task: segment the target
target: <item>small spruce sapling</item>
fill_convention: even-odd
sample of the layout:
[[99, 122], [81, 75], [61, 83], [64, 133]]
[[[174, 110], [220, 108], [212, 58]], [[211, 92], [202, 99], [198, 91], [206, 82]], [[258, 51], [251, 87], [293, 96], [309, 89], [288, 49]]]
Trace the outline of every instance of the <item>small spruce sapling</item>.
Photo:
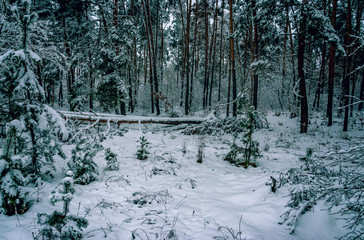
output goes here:
[[243, 151], [244, 161], [243, 165], [246, 169], [250, 164], [254, 167], [256, 167], [255, 161], [260, 155], [259, 147], [259, 143], [258, 142], [253, 140], [252, 137], [254, 132], [256, 119], [258, 118], [258, 112], [253, 108], [255, 107], [250, 107], [247, 112], [247, 120], [245, 126], [247, 130], [247, 132], [243, 134], [242, 142], [243, 144]]
[[106, 169], [105, 170], [111, 171], [115, 171], [119, 170], [119, 167], [120, 163], [117, 158], [117, 154], [113, 153], [110, 148], [107, 148], [105, 151], [105, 159], [107, 163]]
[[230, 147], [230, 151], [228, 153], [225, 157], [224, 160], [229, 162], [233, 164], [234, 164], [238, 161], [237, 156], [238, 158], [238, 154], [242, 152], [242, 148], [237, 145], [236, 142], [237, 135], [235, 132], [234, 136], [233, 143]]
[[102, 150], [102, 146], [98, 143], [93, 141], [92, 142], [85, 139], [81, 139], [81, 140], [72, 151], [72, 156], [68, 164], [69, 169], [73, 171], [75, 183], [77, 184], [86, 185], [93, 181], [98, 180], [98, 165], [94, 162], [94, 158], [99, 151]]
[[42, 225], [43, 227], [35, 238], [36, 239], [55, 239], [82, 239], [83, 235], [83, 230], [81, 229], [88, 227], [88, 222], [85, 218], [70, 214], [68, 214], [70, 210], [70, 203], [73, 198], [73, 194], [75, 191], [73, 184], [74, 183], [72, 171], [67, 171], [66, 176], [54, 190], [53, 188], [50, 198], [50, 203], [54, 205], [59, 202], [63, 202], [63, 211], [54, 211], [52, 214], [40, 213], [37, 215], [38, 219], [38, 224]]
[[140, 144], [139, 148], [137, 152], [137, 159], [141, 160], [145, 160], [149, 157], [148, 156], [150, 153], [147, 149], [150, 143], [147, 140], [143, 135], [141, 138], [140, 136]]
[[[236, 142], [237, 135], [234, 135], [234, 140], [232, 146], [231, 144], [230, 150], [224, 159], [229, 162], [238, 166], [242, 166], [246, 168], [250, 165], [256, 167], [255, 161], [260, 155], [259, 147], [259, 143], [252, 138], [254, 132], [255, 124], [258, 114], [256, 110], [252, 106], [247, 110], [245, 122], [244, 120], [242, 124], [246, 131], [243, 135], [241, 139], [242, 147], [238, 146]], [[239, 158], [239, 155], [243, 156]]]

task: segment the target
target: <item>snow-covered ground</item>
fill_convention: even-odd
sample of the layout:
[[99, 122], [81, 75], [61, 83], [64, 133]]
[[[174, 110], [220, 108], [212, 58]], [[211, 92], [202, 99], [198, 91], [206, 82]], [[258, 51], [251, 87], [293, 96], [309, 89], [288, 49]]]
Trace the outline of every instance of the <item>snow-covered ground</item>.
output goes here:
[[[86, 217], [89, 222], [85, 237], [87, 239], [167, 239], [173, 235], [180, 239], [225, 239], [217, 237], [229, 237], [226, 239], [241, 239], [265, 239], [269, 240], [294, 239], [334, 239], [345, 234], [344, 222], [328, 212], [321, 201], [300, 219], [294, 234], [290, 234], [287, 226], [278, 224], [288, 201], [288, 186], [283, 187], [272, 193], [266, 183], [270, 183], [270, 176], [278, 177], [279, 173], [301, 164], [299, 157], [304, 156], [307, 147], [313, 148], [315, 152], [325, 152], [338, 145], [347, 144], [356, 139], [364, 140], [364, 131], [356, 129], [343, 134], [339, 125], [328, 128], [318, 120], [313, 120], [308, 134], [298, 134], [298, 119], [290, 119], [284, 115], [278, 117], [269, 113], [268, 118], [271, 128], [257, 130], [253, 138], [259, 141], [263, 156], [257, 160], [258, 167], [245, 169], [236, 167], [223, 160], [232, 139], [230, 135], [214, 136], [205, 136], [204, 158], [202, 164], [196, 163], [199, 140], [199, 136], [186, 136], [177, 131], [162, 130], [156, 131], [147, 131], [145, 127], [139, 129], [138, 125], [130, 125], [129, 131], [122, 136], [114, 136], [102, 142], [104, 149], [108, 147], [117, 154], [121, 163], [119, 171], [103, 171], [106, 165], [103, 151], [99, 152], [95, 160], [99, 167], [99, 180], [86, 186], [75, 185], [76, 191], [71, 206], [71, 213]], [[32, 239], [32, 232], [36, 233], [40, 227], [36, 224], [36, 216], [40, 211], [49, 213], [62, 208], [62, 203], [52, 207], [48, 200], [51, 191], [64, 175], [67, 165], [65, 160], [57, 159], [57, 174], [54, 180], [39, 190], [40, 202], [36, 202], [28, 212], [19, 216], [9, 216], [0, 215], [0, 239]], [[149, 140], [151, 153], [148, 159], [143, 161], [136, 159], [136, 155], [139, 137], [144, 136]], [[65, 145], [64, 150], [69, 159], [73, 145]]]

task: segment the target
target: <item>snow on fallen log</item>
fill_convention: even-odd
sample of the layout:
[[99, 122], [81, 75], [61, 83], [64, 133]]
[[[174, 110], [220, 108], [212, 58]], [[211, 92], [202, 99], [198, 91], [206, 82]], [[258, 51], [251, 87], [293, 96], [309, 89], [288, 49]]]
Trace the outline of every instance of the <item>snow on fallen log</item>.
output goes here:
[[207, 119], [201, 118], [179, 118], [157, 117], [131, 116], [118, 115], [114, 114], [109, 114], [89, 112], [80, 112], [62, 111], [58, 111], [64, 119], [69, 120], [88, 122], [95, 122], [97, 121], [103, 123], [115, 123], [119, 125], [124, 123], [129, 124], [152, 124], [150, 123], [159, 124], [177, 125], [184, 124], [198, 124], [203, 122]]

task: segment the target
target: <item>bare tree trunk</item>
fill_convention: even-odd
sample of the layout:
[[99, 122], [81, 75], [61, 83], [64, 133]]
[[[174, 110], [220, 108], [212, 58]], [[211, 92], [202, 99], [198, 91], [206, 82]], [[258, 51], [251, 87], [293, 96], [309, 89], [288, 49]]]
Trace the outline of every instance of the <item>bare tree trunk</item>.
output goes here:
[[[332, 120], [333, 100], [334, 81], [335, 65], [335, 53], [336, 47], [334, 43], [330, 43], [329, 56], [329, 73], [328, 94], [328, 103], [327, 108], [328, 126], [332, 126]], [[336, 18], [337, 0], [333, 0], [333, 5], [332, 12], [331, 23], [334, 29], [336, 29]]]
[[133, 83], [132, 78], [132, 72], [131, 68], [132, 68], [131, 66], [133, 62], [133, 55], [134, 54], [130, 53], [131, 59], [130, 58], [131, 62], [128, 65], [128, 70], [127, 68], [128, 73], [129, 87], [129, 111], [134, 112], [133, 95], [132, 87]]
[[227, 92], [228, 90], [227, 98], [227, 102], [226, 117], [229, 117], [230, 111], [230, 104], [231, 88], [231, 68], [232, 70], [231, 63], [231, 51], [229, 51], [228, 71], [229, 71], [228, 76], [228, 87]]
[[301, 116], [300, 129], [300, 133], [307, 133], [308, 123], [308, 108], [307, 103], [306, 86], [305, 82], [304, 63], [305, 44], [306, 26], [306, 9], [305, 9], [308, 2], [308, 0], [304, 0], [303, 3], [302, 7], [301, 12], [302, 19], [300, 23], [298, 37], [298, 69], [300, 93]]
[[[255, 0], [253, 0], [252, 3], [253, 13], [254, 31], [254, 61], [257, 61], [258, 59], [258, 31], [256, 15], [255, 2]], [[255, 109], [257, 109], [258, 93], [258, 75], [256, 72], [256, 70], [254, 70], [254, 78], [253, 97], [253, 105]]]
[[220, 102], [221, 98], [221, 90], [222, 72], [223, 54], [223, 30], [224, 16], [224, 12], [225, 0], [222, 0], [222, 7], [221, 20], [220, 37], [220, 49], [219, 66], [219, 75], [218, 92], [218, 102]]
[[209, 80], [208, 61], [209, 57], [208, 56], [208, 50], [209, 42], [208, 38], [209, 28], [209, 21], [207, 9], [208, 7], [207, 0], [204, 0], [204, 4], [205, 30], [205, 58], [204, 81], [203, 100], [203, 108], [204, 110], [207, 106]]
[[351, 0], [347, 0], [347, 7], [346, 28], [346, 33], [344, 39], [344, 48], [346, 53], [344, 70], [343, 77], [344, 75], [343, 84], [343, 91], [344, 103], [343, 101], [345, 111], [344, 116], [344, 120], [343, 131], [347, 131], [348, 130], [349, 110], [349, 105], [350, 83], [350, 79], [351, 73], [350, 75], [351, 57], [351, 33], [352, 29], [351, 18]]
[[231, 72], [232, 76], [233, 94], [233, 99], [232, 97], [233, 103], [233, 117], [236, 117], [237, 115], [237, 104], [236, 100], [237, 96], [237, 91], [236, 76], [235, 67], [234, 48], [233, 27], [233, 17], [232, 0], [229, 0], [229, 4], [230, 22], [230, 43], [231, 61]]
[[217, 20], [218, 4], [218, 0], [216, 0], [215, 13], [214, 22], [213, 39], [211, 43], [213, 48], [212, 58], [211, 71], [210, 92], [209, 90], [209, 105], [211, 111], [212, 99], [212, 94], [214, 78], [215, 66], [216, 48], [217, 30]]
[[152, 56], [151, 47], [149, 34], [148, 27], [149, 29], [147, 18], [146, 8], [145, 5], [144, 0], [142, 0], [142, 4], [144, 13], [144, 20], [146, 32], [147, 38], [148, 53], [149, 63], [149, 79], [151, 94], [150, 93], [151, 101], [151, 113], [154, 113], [154, 100], [153, 93], [154, 95], [153, 86], [152, 61], [152, 59], [151, 54]]
[[185, 53], [186, 61], [186, 85], [185, 104], [185, 115], [188, 115], [189, 111], [189, 98], [190, 92], [189, 94], [190, 88], [189, 76], [190, 72], [190, 61], [189, 57], [190, 55], [189, 51], [190, 33], [191, 16], [192, 10], [192, 0], [189, 0], [188, 4], [187, 5], [187, 27], [185, 40], [186, 42], [186, 50], [185, 48], [186, 54]]
[[198, 0], [196, 0], [196, 5], [195, 22], [194, 39], [193, 53], [192, 60], [191, 77], [190, 93], [189, 100], [189, 107], [190, 109], [192, 105], [193, 91], [193, 83], [195, 71], [195, 65], [196, 47], [197, 34], [198, 18], [197, 14], [198, 4]]
[[[291, 27], [290, 21], [288, 24], [289, 35], [291, 48], [291, 52], [292, 70], [292, 89], [294, 89], [296, 84], [296, 78], [295, 63], [294, 50], [294, 46]], [[296, 96], [294, 92], [292, 93], [293, 101], [292, 103], [293, 107], [295, 113], [296, 111]], [[289, 15], [288, 17], [288, 22], [289, 20]], [[291, 108], [290, 110], [292, 110]]]
[[[160, 115], [160, 110], [159, 97], [160, 95], [159, 90], [158, 77], [157, 66], [157, 62], [158, 56], [157, 58], [158, 50], [158, 39], [159, 19], [159, 7], [160, 5], [159, 0], [157, 0], [157, 11], [156, 32], [153, 58], [153, 65], [154, 79], [155, 99], [156, 114], [159, 115]], [[151, 22], [150, 16], [149, 4], [149, 0], [147, 0], [148, 2], [148, 8], [149, 22], [150, 20]], [[150, 21], [150, 31], [152, 31], [152, 28], [151, 23]]]
[[[58, 101], [58, 105], [61, 107], [63, 107], [63, 79], [62, 81], [63, 77], [62, 76], [60, 77], [59, 88]], [[60, 75], [62, 74], [61, 72]]]
[[246, 32], [244, 40], [244, 57], [243, 70], [244, 84], [248, 83], [247, 82], [247, 66], [248, 58], [249, 36], [250, 33], [249, 28], [246, 31]]
[[280, 92], [279, 93], [278, 97], [281, 109], [282, 110], [283, 110], [283, 106], [282, 99], [284, 98], [285, 92], [286, 73], [286, 55], [287, 41], [288, 29], [289, 21], [289, 17], [288, 4], [285, 5], [286, 15], [286, 19], [285, 28], [284, 33], [285, 31], [284, 40], [283, 49], [282, 72], [282, 88]]
[[[90, 67], [89, 76], [90, 81], [90, 85], [89, 102], [89, 108], [92, 110], [94, 106], [93, 102], [94, 90], [94, 79], [93, 75], [92, 66], [91, 66]], [[92, 62], [91, 57], [91, 53], [89, 54], [90, 60], [90, 66], [91, 65], [91, 60]]]

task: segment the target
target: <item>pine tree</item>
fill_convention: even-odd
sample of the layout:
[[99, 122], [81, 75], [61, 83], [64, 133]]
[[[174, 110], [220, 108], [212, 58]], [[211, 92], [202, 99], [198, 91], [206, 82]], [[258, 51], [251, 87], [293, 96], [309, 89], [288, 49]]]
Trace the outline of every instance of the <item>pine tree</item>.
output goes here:
[[21, 214], [27, 211], [29, 207], [31, 202], [29, 198], [30, 190], [27, 186], [28, 180], [25, 176], [25, 168], [22, 159], [21, 155], [12, 154], [17, 152], [17, 145], [16, 141], [17, 129], [15, 126], [9, 126], [7, 133], [7, 138], [4, 145], [3, 151], [3, 155], [0, 159], [0, 213], [3, 213], [7, 215]]
[[241, 140], [242, 146], [239, 146], [236, 142], [237, 135], [234, 135], [234, 139], [233, 143], [230, 148], [230, 150], [224, 159], [229, 162], [238, 166], [242, 166], [246, 168], [250, 165], [254, 167], [256, 166], [255, 160], [260, 156], [259, 143], [253, 140], [253, 136], [256, 120], [257, 122], [258, 113], [252, 105], [246, 112], [246, 119], [242, 120], [243, 127], [247, 130], [243, 134]]
[[62, 180], [56, 188], [52, 190], [52, 193], [50, 197], [50, 203], [54, 205], [59, 202], [63, 202], [63, 212], [55, 211], [51, 214], [41, 213], [37, 215], [38, 219], [38, 224], [44, 225], [38, 234], [37, 239], [40, 237], [47, 239], [83, 239], [83, 230], [81, 229], [88, 227], [88, 222], [85, 218], [70, 214], [69, 215], [70, 209], [69, 209], [71, 200], [72, 201], [75, 190], [73, 184], [72, 171], [68, 171], [65, 178]]
[[112, 171], [119, 170], [119, 167], [120, 163], [117, 158], [117, 154], [113, 153], [110, 148], [107, 148], [105, 151], [105, 159], [107, 163], [106, 170]]
[[73, 171], [75, 183], [83, 185], [86, 185], [93, 181], [98, 180], [98, 168], [97, 164], [93, 160], [97, 153], [102, 150], [102, 146], [98, 143], [93, 141], [89, 141], [85, 139], [81, 139], [81, 140], [75, 147], [72, 151], [72, 156], [68, 164], [69, 170]]
[[230, 146], [230, 150], [226, 156], [225, 156], [224, 160], [229, 162], [233, 164], [235, 164], [238, 160], [238, 154], [242, 152], [242, 148], [237, 145], [236, 142], [237, 134], [234, 134], [233, 144]]
[[243, 146], [243, 152], [244, 160], [243, 165], [244, 167], [248, 167], [248, 165], [256, 166], [255, 161], [260, 155], [259, 147], [259, 143], [256, 141], [254, 141], [252, 137], [254, 132], [255, 127], [255, 123], [257, 120], [258, 116], [258, 112], [252, 107], [250, 107], [247, 111], [247, 117], [245, 127], [248, 131], [243, 134], [242, 140]]
[[68, 137], [68, 133], [63, 121], [55, 111], [43, 103], [44, 99], [44, 91], [42, 87], [39, 83], [36, 75], [33, 70], [37, 64], [42, 60], [31, 48], [32, 47], [30, 38], [38, 15], [30, 11], [31, 7], [31, 1], [20, 1], [19, 5], [13, 7], [12, 10], [18, 25], [22, 31], [21, 38], [21, 46], [16, 50], [12, 48], [0, 57], [0, 125], [5, 125], [7, 129], [1, 158], [3, 167], [0, 175], [1, 193], [1, 205], [5, 214], [9, 215], [25, 212], [29, 206], [31, 199], [27, 197], [29, 192], [27, 188], [34, 183], [40, 178], [45, 180], [52, 176], [54, 170], [53, 157], [57, 154], [64, 158], [58, 139], [58, 135], [63, 135], [64, 140]]
[[137, 152], [137, 159], [142, 160], [144, 160], [148, 158], [148, 156], [150, 153], [147, 149], [149, 144], [150, 144], [144, 136], [143, 136], [141, 137], [140, 138], [140, 144], [139, 148]]

